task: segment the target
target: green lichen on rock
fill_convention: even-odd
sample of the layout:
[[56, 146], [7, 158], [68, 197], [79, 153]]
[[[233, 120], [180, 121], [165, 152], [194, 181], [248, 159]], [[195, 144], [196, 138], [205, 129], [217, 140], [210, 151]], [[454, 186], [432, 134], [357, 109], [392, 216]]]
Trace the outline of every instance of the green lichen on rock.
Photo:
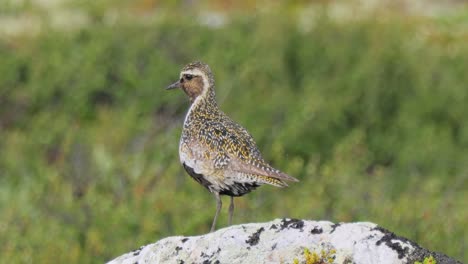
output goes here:
[[325, 250], [321, 250], [320, 253], [315, 252], [311, 252], [309, 249], [305, 248], [303, 253], [304, 261], [300, 261], [300, 260], [296, 258], [293, 260], [293, 264], [298, 264], [302, 263], [309, 264], [330, 264], [334, 262], [336, 250], [335, 249]]
[[437, 264], [437, 262], [432, 255], [428, 257], [427, 257], [421, 262], [417, 261], [413, 263], [415, 264]]

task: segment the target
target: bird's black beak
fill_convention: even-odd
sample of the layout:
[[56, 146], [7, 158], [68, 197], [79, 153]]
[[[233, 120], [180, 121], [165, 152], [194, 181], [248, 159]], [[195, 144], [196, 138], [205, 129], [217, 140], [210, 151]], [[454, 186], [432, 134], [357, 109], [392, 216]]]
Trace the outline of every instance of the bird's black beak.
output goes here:
[[180, 88], [180, 81], [176, 81], [176, 82], [166, 87], [166, 90], [172, 90], [170, 89]]

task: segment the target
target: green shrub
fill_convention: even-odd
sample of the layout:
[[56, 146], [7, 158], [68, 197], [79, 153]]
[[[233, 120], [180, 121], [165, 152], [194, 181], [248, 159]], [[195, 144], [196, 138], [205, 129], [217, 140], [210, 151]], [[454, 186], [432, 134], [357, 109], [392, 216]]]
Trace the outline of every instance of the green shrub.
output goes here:
[[[13, 263], [34, 262], [101, 263], [138, 246], [171, 235], [194, 235], [207, 232], [215, 209], [214, 198], [185, 174], [178, 161], [178, 140], [188, 101], [181, 92], [167, 92], [163, 88], [177, 77], [182, 65], [194, 60], [202, 60], [210, 64], [216, 77], [218, 99], [224, 111], [251, 131], [265, 156], [272, 164], [302, 180], [286, 189], [264, 187], [236, 201], [235, 223], [267, 221], [278, 217], [288, 217], [342, 221], [372, 221], [433, 250], [467, 261], [466, 246], [468, 213], [466, 209], [468, 157], [468, 89], [468, 50], [464, 42], [451, 41], [449, 47], [434, 40], [415, 38], [419, 33], [417, 24], [410, 26], [391, 19], [386, 22], [370, 19], [343, 24], [321, 17], [313, 21], [315, 26], [309, 31], [298, 30], [294, 17], [266, 13], [261, 15], [233, 17], [223, 28], [210, 28], [193, 23], [193, 19], [166, 18], [148, 25], [126, 22], [110, 26], [100, 23], [80, 30], [65, 32], [51, 30], [27, 41], [0, 42], [0, 249], [3, 258]], [[218, 224], [225, 226], [227, 216], [223, 214]]]

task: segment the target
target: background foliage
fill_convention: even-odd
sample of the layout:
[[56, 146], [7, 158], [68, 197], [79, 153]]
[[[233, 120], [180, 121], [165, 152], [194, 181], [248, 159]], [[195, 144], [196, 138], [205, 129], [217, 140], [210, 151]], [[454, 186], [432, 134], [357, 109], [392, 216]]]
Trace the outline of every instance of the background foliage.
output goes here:
[[[235, 223], [258, 222], [287, 217], [336, 221], [372, 221], [428, 248], [467, 262], [468, 176], [468, 49], [468, 34], [457, 30], [467, 23], [466, 16], [427, 18], [412, 18], [389, 12], [348, 20], [334, 19], [326, 5], [315, 7], [313, 15], [298, 16], [306, 8], [304, 3], [274, 6], [261, 12], [239, 12], [235, 6], [225, 17], [215, 17], [214, 24], [195, 19], [196, 13], [181, 16], [178, 4], [169, 4], [157, 15], [109, 20], [105, 12], [111, 3], [85, 1], [79, 7], [91, 15], [89, 25], [70, 30], [47, 27], [35, 35], [24, 34], [0, 39], [0, 249], [2, 260], [11, 263], [101, 263], [144, 244], [172, 235], [198, 235], [208, 231], [215, 209], [214, 197], [185, 174], [178, 161], [178, 141], [188, 102], [182, 92], [167, 92], [163, 88], [176, 79], [183, 64], [200, 59], [210, 64], [216, 76], [218, 100], [223, 110], [253, 133], [266, 160], [302, 181], [285, 189], [264, 187], [236, 201]], [[225, 210], [219, 222], [221, 227], [228, 223]]]

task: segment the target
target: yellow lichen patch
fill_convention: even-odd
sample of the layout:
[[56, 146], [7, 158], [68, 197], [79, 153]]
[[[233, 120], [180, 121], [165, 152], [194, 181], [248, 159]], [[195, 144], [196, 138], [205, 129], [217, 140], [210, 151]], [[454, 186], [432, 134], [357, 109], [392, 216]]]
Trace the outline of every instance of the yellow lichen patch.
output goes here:
[[296, 258], [293, 260], [293, 264], [305, 263], [306, 264], [330, 264], [334, 262], [336, 250], [335, 249], [327, 250], [321, 250], [320, 253], [315, 252], [311, 252], [309, 249], [305, 248], [304, 250], [303, 257], [304, 255], [304, 260], [303, 262], [299, 261], [300, 260]]

